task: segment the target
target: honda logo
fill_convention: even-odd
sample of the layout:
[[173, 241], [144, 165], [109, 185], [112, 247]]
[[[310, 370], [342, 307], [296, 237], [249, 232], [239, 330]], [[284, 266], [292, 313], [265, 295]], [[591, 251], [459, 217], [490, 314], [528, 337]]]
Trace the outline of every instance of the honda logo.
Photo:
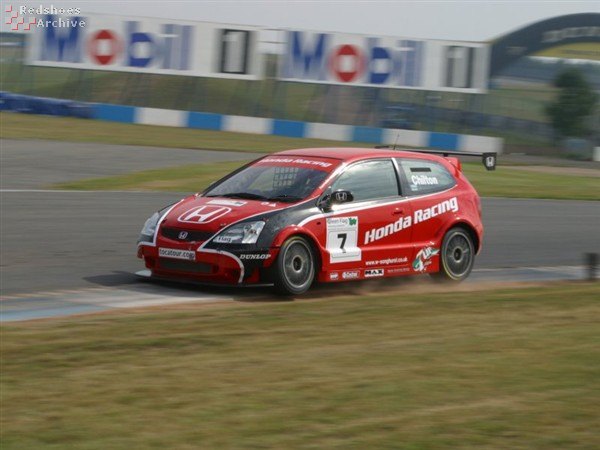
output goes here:
[[231, 208], [226, 207], [208, 206], [201, 206], [189, 210], [182, 214], [178, 219], [178, 221], [188, 223], [194, 223], [198, 224], [210, 222], [218, 218], [223, 216], [231, 211]]
[[178, 239], [181, 240], [185, 240], [188, 236], [188, 232], [186, 231], [181, 231], [178, 236]]
[[345, 192], [337, 192], [336, 191], [335, 196], [336, 201], [341, 202], [346, 202], [347, 200], [347, 193]]
[[496, 154], [494, 153], [484, 153], [482, 154], [483, 158], [483, 162], [487, 170], [495, 170], [496, 164]]

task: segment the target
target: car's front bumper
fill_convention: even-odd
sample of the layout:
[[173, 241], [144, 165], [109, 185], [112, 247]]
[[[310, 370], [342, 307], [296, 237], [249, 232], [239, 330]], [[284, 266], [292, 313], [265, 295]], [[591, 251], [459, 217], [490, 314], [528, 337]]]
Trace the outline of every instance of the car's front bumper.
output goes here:
[[[193, 249], [183, 249], [160, 247], [141, 243], [138, 247], [138, 257], [143, 259], [146, 268], [150, 271], [152, 276], [157, 278], [178, 279], [200, 282], [235, 285], [244, 283], [251, 284], [262, 282], [260, 272], [275, 256], [274, 252], [267, 251], [260, 253], [240, 253], [236, 254], [227, 251], [201, 248]], [[255, 255], [263, 255], [259, 258], [246, 259]]]

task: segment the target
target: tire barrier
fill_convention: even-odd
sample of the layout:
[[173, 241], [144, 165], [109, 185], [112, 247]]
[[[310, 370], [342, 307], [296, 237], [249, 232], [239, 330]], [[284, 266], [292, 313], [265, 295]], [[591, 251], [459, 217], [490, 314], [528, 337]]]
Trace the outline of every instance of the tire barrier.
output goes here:
[[17, 94], [6, 92], [0, 92], [0, 111], [9, 111], [23, 113], [84, 118], [93, 118], [93, 105], [88, 103], [70, 100], [49, 98], [40, 97]]

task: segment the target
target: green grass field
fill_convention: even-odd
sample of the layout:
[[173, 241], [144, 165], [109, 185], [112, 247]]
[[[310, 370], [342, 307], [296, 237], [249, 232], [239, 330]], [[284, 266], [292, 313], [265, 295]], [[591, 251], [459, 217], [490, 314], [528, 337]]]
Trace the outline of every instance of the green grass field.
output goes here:
[[[590, 177], [539, 173], [502, 167], [491, 173], [478, 164], [464, 164], [463, 168], [468, 178], [482, 196], [489, 197], [600, 200], [600, 177]], [[197, 192], [201, 191], [211, 183], [242, 165], [241, 161], [196, 165], [144, 171], [125, 175], [56, 184], [50, 187], [56, 189], [83, 190], [117, 190]]]
[[253, 134], [224, 132], [184, 128], [131, 124], [73, 118], [7, 113], [0, 113], [0, 138], [9, 139], [46, 139], [51, 140], [151, 146], [162, 147], [268, 153], [292, 148], [334, 146], [372, 146], [372, 144], [351, 143], [327, 140], [291, 138]]
[[[557, 284], [544, 288], [515, 288], [488, 292], [465, 287], [456, 292], [421, 292], [429, 288], [417, 282], [407, 282], [399, 293], [387, 293], [371, 283], [362, 288], [363, 294], [279, 303], [273, 301], [206, 305], [11, 324], [1, 326], [2, 358], [0, 434], [3, 450], [54, 449], [119, 450], [148, 449], [462, 449], [549, 449], [594, 450], [600, 447], [598, 424], [600, 354], [598, 325], [600, 284]], [[368, 288], [385, 293], [363, 295]]]

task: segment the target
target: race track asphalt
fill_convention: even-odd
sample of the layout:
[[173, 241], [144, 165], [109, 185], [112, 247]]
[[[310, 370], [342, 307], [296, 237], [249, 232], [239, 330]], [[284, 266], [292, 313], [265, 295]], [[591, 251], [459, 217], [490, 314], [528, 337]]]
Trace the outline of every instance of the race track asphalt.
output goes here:
[[[49, 183], [190, 163], [251, 159], [260, 155], [242, 153], [49, 142], [1, 140], [1, 164], [0, 219], [1, 257], [0, 278], [2, 296], [11, 296], [39, 292], [125, 285], [136, 282], [134, 273], [144, 267], [136, 257], [136, 240], [143, 222], [154, 211], [181, 198], [185, 193], [55, 191], [45, 190]], [[597, 230], [600, 219], [600, 202], [484, 198], [483, 203], [486, 233], [484, 248], [476, 263], [476, 269], [490, 269], [514, 267], [580, 266], [585, 252], [600, 252], [600, 235]]]
[[91, 143], [25, 140], [12, 140], [0, 139], [0, 160], [1, 164], [0, 189], [46, 189], [50, 184], [99, 177], [109, 176], [143, 170], [220, 161], [250, 160], [261, 156], [256, 154], [237, 152], [228, 152], [202, 151], [183, 149], [118, 145], [106, 145]]

